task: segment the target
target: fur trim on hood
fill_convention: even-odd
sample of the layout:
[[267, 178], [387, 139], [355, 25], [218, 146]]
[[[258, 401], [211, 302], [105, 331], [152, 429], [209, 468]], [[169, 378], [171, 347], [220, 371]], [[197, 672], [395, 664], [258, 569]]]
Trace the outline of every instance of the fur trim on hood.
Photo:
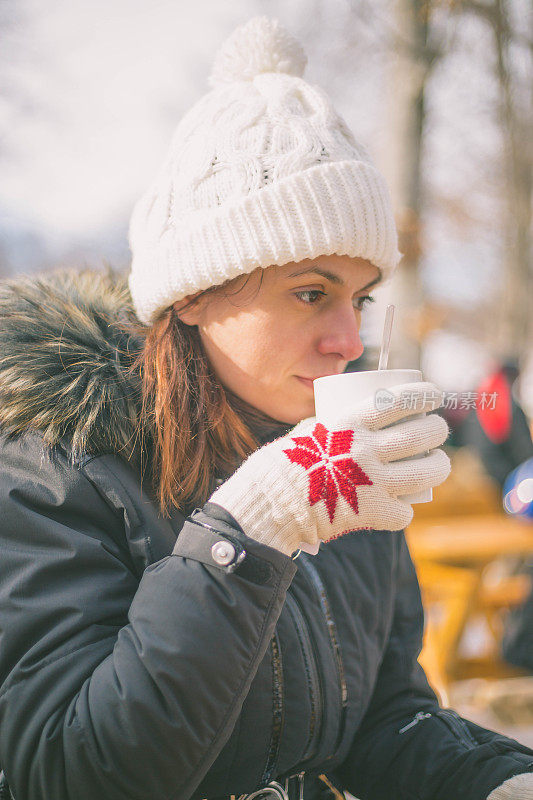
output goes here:
[[0, 285], [0, 431], [12, 439], [26, 431], [40, 431], [47, 446], [66, 441], [74, 461], [86, 454], [119, 453], [129, 459], [134, 451], [141, 400], [140, 374], [130, 370], [143, 345], [142, 331], [146, 329], [135, 316], [125, 274], [67, 270], [3, 281]]

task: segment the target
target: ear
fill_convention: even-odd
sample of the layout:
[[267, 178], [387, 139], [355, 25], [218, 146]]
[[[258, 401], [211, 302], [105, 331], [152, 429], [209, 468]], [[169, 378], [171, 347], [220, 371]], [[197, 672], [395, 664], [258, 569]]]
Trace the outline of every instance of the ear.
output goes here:
[[188, 296], [174, 303], [174, 308], [178, 315], [179, 319], [187, 325], [194, 326], [199, 323], [202, 305], [201, 301], [197, 300], [202, 293], [203, 292], [197, 292], [196, 294]]

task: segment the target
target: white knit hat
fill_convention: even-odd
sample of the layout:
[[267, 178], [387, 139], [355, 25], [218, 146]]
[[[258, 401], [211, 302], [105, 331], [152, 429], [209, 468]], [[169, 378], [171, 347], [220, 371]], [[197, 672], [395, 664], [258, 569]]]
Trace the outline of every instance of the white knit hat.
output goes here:
[[129, 239], [132, 252], [132, 265], [129, 283], [138, 318], [149, 325], [157, 313], [181, 298], [257, 269], [334, 253], [368, 259], [388, 277], [400, 259], [396, 230], [387, 186], [365, 150], [355, 139], [323, 90], [301, 79], [307, 59], [299, 43], [275, 20], [258, 16], [235, 30], [217, 54], [210, 79], [212, 90], [198, 101], [178, 124], [166, 159], [154, 183], [135, 205], [130, 224]]

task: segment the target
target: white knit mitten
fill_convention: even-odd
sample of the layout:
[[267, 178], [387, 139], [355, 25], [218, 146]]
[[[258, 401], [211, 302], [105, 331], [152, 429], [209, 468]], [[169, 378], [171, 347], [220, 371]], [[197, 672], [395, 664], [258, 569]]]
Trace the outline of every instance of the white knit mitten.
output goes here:
[[486, 800], [533, 800], [533, 773], [522, 773], [509, 779], [492, 791]]
[[303, 542], [312, 546], [352, 531], [370, 529], [395, 531], [403, 529], [412, 519], [412, 506], [399, 497], [438, 485], [446, 479], [450, 470], [449, 459], [443, 451], [435, 448], [444, 443], [449, 429], [443, 418], [435, 414], [416, 418], [409, 418], [440, 406], [442, 394], [432, 383], [413, 383], [398, 386], [390, 391], [394, 397], [385, 409], [376, 409], [373, 398], [355, 406], [352, 412], [327, 427], [315, 418], [305, 419], [286, 435], [258, 449], [209, 498], [230, 512], [248, 536], [291, 555]]

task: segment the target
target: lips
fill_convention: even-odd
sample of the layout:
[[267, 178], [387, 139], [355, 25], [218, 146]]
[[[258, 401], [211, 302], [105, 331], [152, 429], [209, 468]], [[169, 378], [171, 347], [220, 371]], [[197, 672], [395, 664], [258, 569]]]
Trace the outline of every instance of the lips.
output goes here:
[[299, 381], [306, 386], [311, 389], [313, 389], [313, 379], [308, 379], [298, 376], [296, 376]]
[[313, 389], [313, 381], [321, 377], [327, 377], [327, 375], [336, 374], [334, 373], [329, 373], [326, 375], [322, 375], [316, 376], [312, 378], [307, 378], [300, 376], [294, 376], [301, 382], [305, 385], [312, 389]]

